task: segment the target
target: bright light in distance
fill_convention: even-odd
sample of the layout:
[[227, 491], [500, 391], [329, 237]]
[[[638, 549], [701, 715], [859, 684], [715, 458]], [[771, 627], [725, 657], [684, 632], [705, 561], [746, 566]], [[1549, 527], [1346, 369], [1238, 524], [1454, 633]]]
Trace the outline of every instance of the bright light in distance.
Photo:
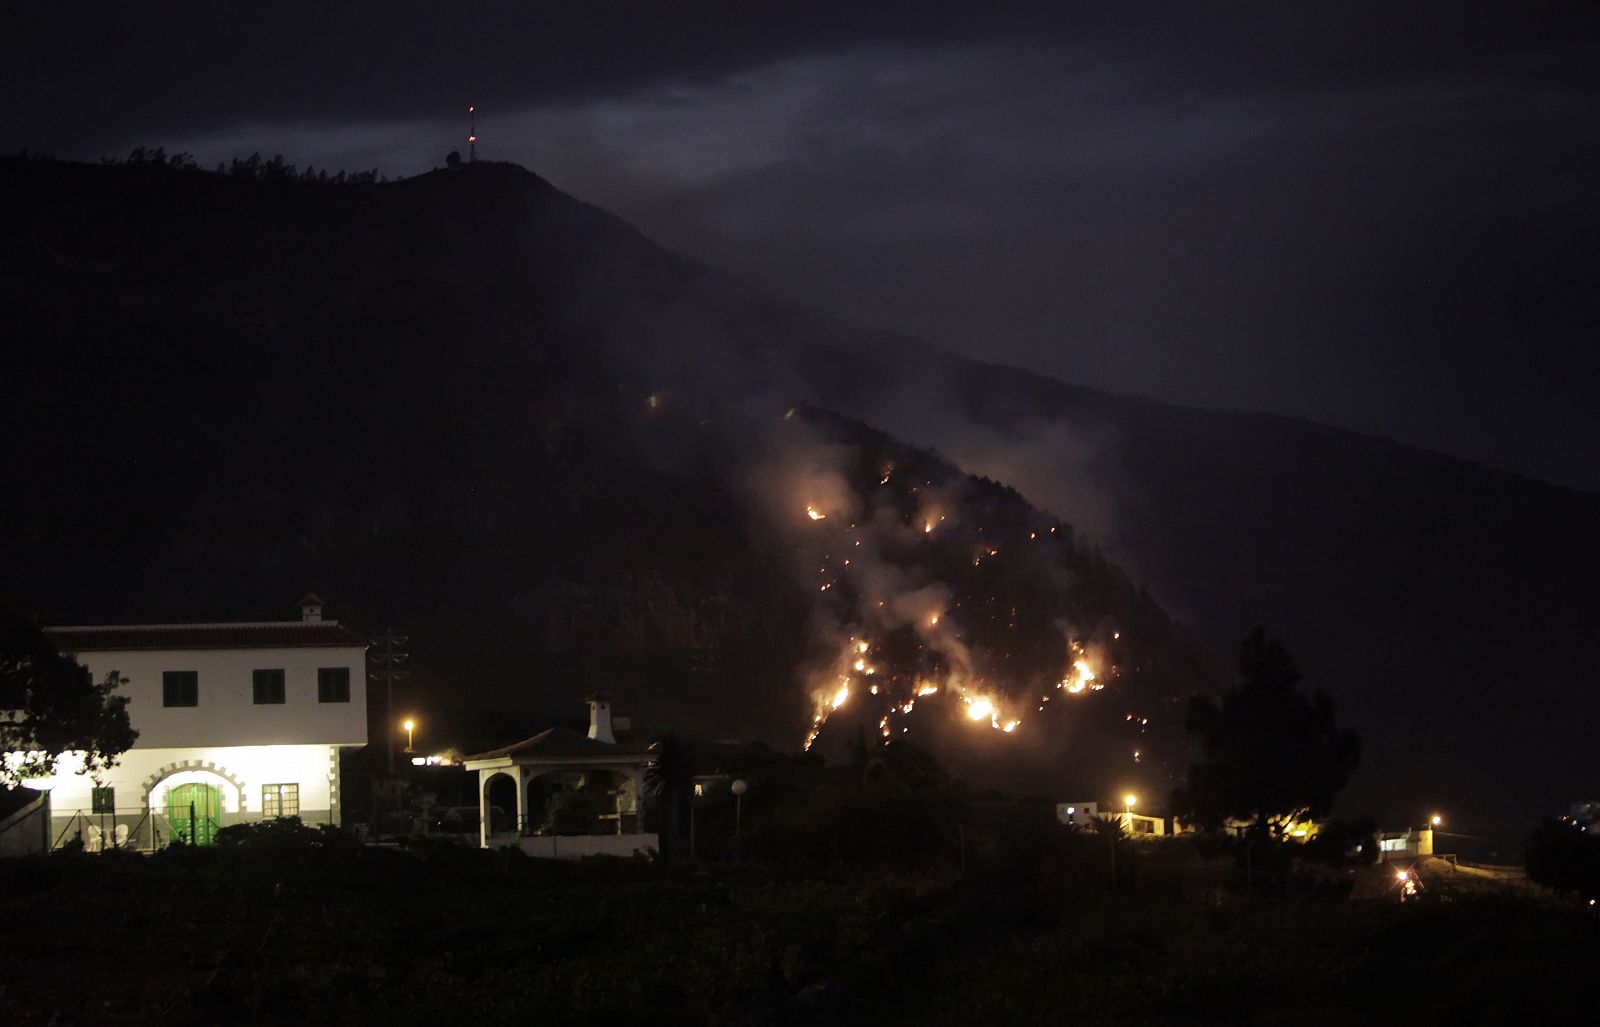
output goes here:
[[826, 515], [817, 510], [813, 506], [808, 506], [806, 510], [807, 516], [814, 521], [818, 521], [825, 519]]
[[409, 732], [414, 730], [415, 724], [413, 720], [407, 718], [402, 725], [403, 729]]
[[1438, 814], [1432, 814], [1431, 821], [1432, 826], [1437, 827], [1442, 825], [1442, 816]]
[[1409, 872], [1405, 870], [1399, 870], [1396, 875], [1397, 880], [1404, 883], [1409, 877]]
[[1137, 796], [1129, 792], [1124, 798], [1125, 806], [1130, 809], [1137, 804]]
[[969, 701], [967, 711], [967, 716], [974, 721], [981, 720], [994, 715], [996, 710], [992, 701], [986, 698], [979, 698]]

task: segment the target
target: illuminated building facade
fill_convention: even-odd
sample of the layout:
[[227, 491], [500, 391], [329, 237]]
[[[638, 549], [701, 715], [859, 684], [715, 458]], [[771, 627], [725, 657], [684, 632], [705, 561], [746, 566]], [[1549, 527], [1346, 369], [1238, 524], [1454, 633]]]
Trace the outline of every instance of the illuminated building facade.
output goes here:
[[98, 781], [79, 771], [81, 760], [65, 755], [54, 777], [29, 783], [50, 791], [53, 845], [80, 840], [93, 851], [117, 845], [147, 850], [179, 841], [206, 844], [222, 826], [267, 818], [297, 816], [307, 823], [340, 823], [340, 751], [367, 744], [366, 642], [335, 621], [323, 620], [321, 600], [307, 596], [296, 621], [51, 627], [45, 631], [63, 652], [74, 656], [98, 681], [114, 670], [127, 679], [122, 689], [138, 739]]

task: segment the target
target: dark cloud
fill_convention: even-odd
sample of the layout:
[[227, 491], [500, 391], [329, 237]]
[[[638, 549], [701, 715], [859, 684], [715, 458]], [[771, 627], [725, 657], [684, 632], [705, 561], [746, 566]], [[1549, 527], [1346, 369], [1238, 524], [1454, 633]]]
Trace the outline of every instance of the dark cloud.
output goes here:
[[1591, 347], [1600, 209], [1600, 54], [1594, 5], [1331, 5], [1326, 3], [1021, 5], [700, 2], [689, 4], [396, 5], [165, 5], [162, 13], [38, 5], [8, 15], [0, 143], [89, 158], [146, 143], [191, 150], [208, 162], [261, 149], [303, 163], [408, 173], [436, 165], [462, 135], [461, 106], [480, 104], [485, 154], [526, 163], [577, 195], [617, 210], [660, 240], [793, 299], [1070, 380], [1188, 403], [1269, 409], [1376, 432], [1584, 487], [1600, 488], [1600, 415], [1591, 410], [1600, 375]]

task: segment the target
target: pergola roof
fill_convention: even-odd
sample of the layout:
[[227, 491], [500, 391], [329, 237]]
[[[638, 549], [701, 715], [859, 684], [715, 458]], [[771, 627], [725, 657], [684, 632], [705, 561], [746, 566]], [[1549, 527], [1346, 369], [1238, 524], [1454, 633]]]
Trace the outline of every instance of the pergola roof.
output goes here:
[[507, 759], [520, 763], [554, 760], [640, 761], [648, 759], [648, 750], [634, 746], [602, 742], [567, 728], [553, 727], [511, 745], [464, 757], [463, 763]]

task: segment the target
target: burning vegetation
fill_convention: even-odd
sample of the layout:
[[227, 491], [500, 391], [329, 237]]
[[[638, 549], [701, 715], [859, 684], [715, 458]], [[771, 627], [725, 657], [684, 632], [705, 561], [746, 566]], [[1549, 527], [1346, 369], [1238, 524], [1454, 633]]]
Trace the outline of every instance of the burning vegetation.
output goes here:
[[1075, 745], [1107, 771], [1147, 761], [1153, 732], [1178, 728], [1174, 703], [1203, 682], [1171, 652], [1177, 630], [1148, 598], [1065, 524], [1031, 507], [1011, 489], [963, 474], [930, 452], [907, 449], [863, 427], [819, 411], [800, 409], [784, 419], [784, 440], [759, 478], [766, 510], [812, 598], [808, 624], [812, 654], [799, 671], [812, 706], [802, 745], [885, 743], [909, 736], [947, 751], [976, 730], [1035, 740], [1041, 746]]

